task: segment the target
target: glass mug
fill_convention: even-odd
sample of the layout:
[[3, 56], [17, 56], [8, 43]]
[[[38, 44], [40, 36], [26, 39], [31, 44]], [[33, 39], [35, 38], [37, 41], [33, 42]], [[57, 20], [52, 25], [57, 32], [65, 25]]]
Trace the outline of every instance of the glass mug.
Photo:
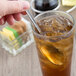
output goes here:
[[[35, 21], [37, 22], [42, 19], [50, 16], [50, 17], [54, 15], [59, 15], [63, 17], [61, 18], [65, 17], [69, 19], [73, 24], [71, 30], [66, 33], [67, 34], [56, 36], [44, 36], [41, 34], [37, 33], [36, 29], [37, 28], [33, 27], [33, 32], [36, 44], [37, 49], [38, 51], [38, 55], [40, 62], [41, 67], [43, 75], [44, 76], [70, 76], [71, 68], [71, 62], [73, 49], [74, 31], [74, 27], [75, 25], [74, 20], [72, 16], [64, 12], [60, 11], [49, 11], [42, 13], [35, 17]], [[48, 17], [47, 20], [49, 19]]]

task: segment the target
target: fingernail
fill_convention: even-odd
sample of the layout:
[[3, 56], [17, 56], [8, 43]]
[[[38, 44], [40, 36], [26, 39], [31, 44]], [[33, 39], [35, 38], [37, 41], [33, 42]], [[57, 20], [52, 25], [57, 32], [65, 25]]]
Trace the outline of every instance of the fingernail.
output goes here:
[[30, 7], [30, 5], [28, 1], [24, 1], [23, 4], [23, 9], [29, 9]]

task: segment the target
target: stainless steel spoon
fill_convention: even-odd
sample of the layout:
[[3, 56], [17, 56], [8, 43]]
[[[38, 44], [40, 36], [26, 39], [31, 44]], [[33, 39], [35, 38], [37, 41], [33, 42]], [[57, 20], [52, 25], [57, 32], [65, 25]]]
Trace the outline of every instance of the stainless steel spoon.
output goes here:
[[40, 28], [37, 24], [29, 11], [28, 9], [26, 12], [29, 17], [30, 18], [32, 22], [35, 26], [39, 33], [41, 33], [41, 29]]

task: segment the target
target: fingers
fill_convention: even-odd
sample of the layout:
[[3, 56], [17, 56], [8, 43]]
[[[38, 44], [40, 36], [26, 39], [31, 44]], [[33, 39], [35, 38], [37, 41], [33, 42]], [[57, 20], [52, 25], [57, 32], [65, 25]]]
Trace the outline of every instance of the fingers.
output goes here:
[[14, 14], [13, 16], [15, 20], [20, 21], [21, 19], [21, 13], [16, 13], [18, 14]]
[[0, 20], [0, 25], [3, 25], [6, 21], [5, 17], [2, 17]]
[[[26, 15], [26, 12], [20, 12], [22, 13], [17, 13], [12, 15], [8, 15], [1, 18], [0, 21], [0, 25], [3, 25], [7, 20], [8, 24], [12, 25], [14, 22], [14, 20], [19, 21], [21, 20], [21, 14], [24, 15]], [[13, 21], [12, 22], [12, 20], [13, 20]]]
[[2, 6], [3, 8], [1, 14], [0, 12], [0, 16], [4, 16], [5, 15], [17, 13], [22, 12], [30, 8], [29, 2], [27, 1], [6, 1], [6, 3], [4, 4], [7, 4]]
[[13, 25], [14, 24], [14, 20], [19, 21], [21, 20], [21, 14], [25, 15], [26, 13], [27, 12], [23, 12], [21, 13], [17, 13], [12, 15], [8, 15], [1, 18], [0, 21], [0, 25], [3, 25], [7, 20], [8, 24]]
[[8, 14], [7, 19], [8, 24], [13, 25], [14, 23], [14, 19], [13, 15], [9, 15]]

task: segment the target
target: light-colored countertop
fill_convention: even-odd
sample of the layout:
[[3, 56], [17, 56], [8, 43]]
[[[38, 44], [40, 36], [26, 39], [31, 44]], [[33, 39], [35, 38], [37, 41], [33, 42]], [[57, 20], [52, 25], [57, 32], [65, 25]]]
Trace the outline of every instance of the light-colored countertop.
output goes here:
[[[0, 47], [0, 76], [42, 76], [41, 70], [40, 67], [38, 58], [36, 48], [34, 43], [28, 47], [21, 52], [21, 53], [16, 56], [15, 57], [9, 54], [8, 52], [4, 51], [5, 50]], [[75, 45], [74, 47], [73, 61], [72, 66], [72, 75], [70, 76], [76, 76], [76, 54]], [[75, 19], [76, 21], [76, 8], [75, 10], [71, 12], [71, 13]]]

